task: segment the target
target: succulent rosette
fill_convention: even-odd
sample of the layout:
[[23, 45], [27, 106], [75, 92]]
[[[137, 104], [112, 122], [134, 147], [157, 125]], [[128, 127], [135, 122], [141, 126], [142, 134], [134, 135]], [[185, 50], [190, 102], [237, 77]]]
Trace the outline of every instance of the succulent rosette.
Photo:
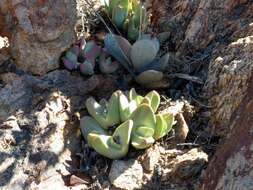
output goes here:
[[[104, 99], [98, 102], [93, 98], [86, 99], [86, 107], [90, 115], [91, 116], [86, 116], [81, 119], [80, 126], [82, 133], [88, 144], [100, 154], [111, 159], [118, 159], [124, 157], [128, 152], [130, 144], [137, 149], [144, 149], [152, 145], [157, 140], [165, 136], [171, 130], [174, 123], [174, 115], [169, 113], [163, 114], [156, 113], [160, 103], [160, 96], [156, 91], [152, 91], [144, 97], [137, 94], [133, 88], [127, 95], [120, 91], [114, 92], [108, 102]], [[115, 129], [111, 135], [110, 133], [111, 129]]]

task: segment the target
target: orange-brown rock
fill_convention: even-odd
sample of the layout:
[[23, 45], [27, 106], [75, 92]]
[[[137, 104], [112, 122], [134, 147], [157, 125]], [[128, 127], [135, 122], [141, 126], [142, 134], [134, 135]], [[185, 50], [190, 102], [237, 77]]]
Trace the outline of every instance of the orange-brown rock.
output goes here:
[[11, 1], [3, 0], [0, 4], [0, 35], [8, 35], [10, 42], [10, 48], [12, 56], [15, 60], [15, 63], [22, 69], [37, 75], [42, 75], [59, 67], [59, 58], [62, 52], [66, 50], [75, 40], [75, 35], [74, 28], [76, 21], [76, 5], [75, 1], [61, 0], [40, 0], [32, 1], [34, 0], [20, 1]]
[[233, 114], [232, 119], [230, 123], [232, 129], [230, 137], [228, 137], [226, 141], [218, 150], [209, 164], [203, 176], [203, 182], [200, 189], [203, 190], [218, 190], [233, 189], [237, 190], [242, 189], [248, 190], [253, 189], [253, 98], [253, 76], [252, 74], [248, 88], [246, 96], [240, 105], [237, 111]]

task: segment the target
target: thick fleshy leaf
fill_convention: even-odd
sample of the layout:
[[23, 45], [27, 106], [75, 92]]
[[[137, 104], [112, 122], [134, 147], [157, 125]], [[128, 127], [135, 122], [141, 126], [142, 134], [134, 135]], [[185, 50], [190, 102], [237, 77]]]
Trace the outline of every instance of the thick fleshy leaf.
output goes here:
[[89, 116], [83, 116], [85, 117], [81, 118], [80, 123], [80, 127], [83, 135], [86, 141], [88, 140], [87, 138], [90, 133], [102, 134], [107, 135], [107, 131], [102, 128], [96, 120]]
[[121, 64], [128, 70], [131, 70], [130, 67], [131, 64], [130, 57], [131, 44], [124, 38], [120, 36], [112, 34], [107, 34], [105, 37], [104, 41], [106, 50], [107, 53], [111, 55]]
[[136, 0], [132, 0], [133, 17], [133, 18], [135, 22], [136, 26], [138, 26], [142, 25], [142, 28], [145, 28], [147, 24], [148, 20], [147, 13], [145, 7], [139, 2], [141, 1]]
[[114, 6], [112, 17], [112, 22], [120, 29], [122, 29], [124, 24], [125, 19], [126, 19], [128, 14], [128, 10], [127, 7], [123, 7], [123, 6], [119, 4], [119, 6], [118, 4], [115, 8]]
[[160, 47], [160, 45], [159, 40], [155, 37], [154, 37], [150, 34], [142, 34], [140, 38], [140, 40], [144, 39], [152, 41], [155, 46], [157, 51], [159, 51]]
[[149, 64], [143, 67], [140, 67], [137, 72], [139, 73], [149, 70], [154, 70], [159, 71], [161, 72], [165, 70], [168, 64], [170, 58], [170, 54], [168, 53], [166, 53], [166, 54], [161, 57], [162, 58], [157, 58]]
[[138, 105], [142, 102], [144, 97], [141, 96], [137, 94], [134, 88], [132, 88], [129, 92], [129, 98], [130, 102], [132, 100], [134, 100], [137, 104]]
[[163, 73], [158, 71], [152, 70], [147, 70], [149, 71], [145, 71], [138, 75], [136, 79], [136, 80], [139, 84], [144, 85], [155, 82], [161, 81], [163, 78]]
[[87, 59], [91, 61], [95, 60], [101, 53], [101, 47], [96, 44], [95, 41], [90, 41], [88, 42], [87, 42], [84, 49], [81, 54]]
[[134, 42], [138, 39], [139, 33], [139, 29], [140, 28], [136, 27], [133, 17], [132, 20], [131, 18], [128, 24], [127, 35], [128, 39], [132, 42]]
[[150, 101], [150, 105], [152, 108], [154, 113], [156, 112], [160, 104], [160, 96], [157, 92], [153, 90], [154, 91], [149, 92], [145, 97], [149, 99]]
[[150, 147], [155, 141], [156, 140], [152, 137], [149, 137], [135, 136], [135, 140], [133, 141], [131, 141], [132, 146], [136, 148], [137, 149], [144, 149]]
[[156, 127], [154, 136], [155, 140], [159, 139], [163, 137], [168, 134], [168, 133], [172, 128], [174, 122], [174, 118], [173, 114], [167, 114], [163, 115], [161, 114], [157, 114], [156, 117]]
[[123, 157], [127, 154], [129, 147], [129, 145], [133, 123], [133, 121], [132, 120], [128, 120], [120, 125], [115, 131], [113, 135], [114, 136], [103, 135], [94, 133], [90, 133], [88, 136], [88, 141], [96, 151], [102, 155], [111, 159], [118, 159]]
[[137, 135], [147, 138], [145, 137], [152, 137], [154, 134], [155, 129], [154, 131], [154, 129], [147, 126], [141, 126], [137, 128], [135, 132]]
[[161, 138], [167, 134], [166, 131], [167, 133], [167, 125], [166, 121], [161, 114], [157, 114], [159, 115], [156, 115], [156, 127], [154, 137], [155, 140], [157, 140]]
[[142, 67], [144, 67], [150, 63], [154, 60], [158, 52], [156, 46], [152, 40], [144, 39], [140, 40], [139, 40], [134, 43], [131, 49], [131, 55], [130, 53], [132, 63], [135, 69], [137, 70]]
[[131, 100], [129, 101], [127, 97], [122, 93], [119, 96], [119, 105], [120, 117], [122, 122], [126, 121], [130, 117], [133, 112], [137, 107], [137, 102], [133, 100]]
[[[132, 134], [131, 142], [134, 147], [138, 149], [146, 148], [147, 147], [151, 145], [147, 143], [147, 138], [150, 143], [150, 139], [152, 139], [154, 134], [155, 126], [155, 116], [150, 106], [146, 104], [141, 104], [132, 114], [130, 118], [134, 123]], [[147, 132], [150, 136], [149, 138], [142, 129], [149, 128], [147, 131]], [[153, 133], [149, 131], [153, 130]], [[155, 140], [151, 140], [152, 143]]]
[[78, 68], [78, 66], [77, 62], [73, 62], [65, 58], [63, 58], [62, 57], [63, 63], [66, 69], [67, 68], [69, 70], [74, 70]]
[[108, 125], [106, 120], [107, 112], [106, 107], [103, 106], [98, 103], [95, 99], [91, 97], [86, 100], [86, 108], [91, 116], [104, 128], [107, 129]]
[[77, 55], [75, 54], [71, 51], [67, 51], [65, 57], [65, 58], [74, 63], [78, 62], [77, 61]]
[[85, 60], [85, 62], [81, 64], [80, 65], [80, 70], [82, 74], [89, 75], [93, 75], [94, 73], [94, 65], [91, 61], [87, 60]]
[[89, 113], [103, 128], [107, 129], [107, 128], [117, 124], [120, 122], [119, 103], [119, 92], [114, 92], [111, 97], [108, 103], [109, 104], [102, 105], [97, 102], [94, 98], [88, 98], [86, 101], [86, 107]]
[[99, 59], [99, 67], [101, 72], [105, 74], [109, 74], [115, 72], [119, 67], [119, 63], [116, 61], [112, 61], [110, 57], [106, 59], [105, 56], [105, 54], [101, 54], [100, 58]]
[[113, 13], [113, 8], [117, 5], [119, 5], [117, 4], [121, 1], [119, 0], [109, 0], [109, 12], [108, 13], [111, 18]]
[[164, 118], [167, 124], [167, 129], [165, 133], [167, 134], [172, 128], [172, 127], [175, 123], [174, 115], [171, 113], [166, 113], [168, 114], [163, 114], [163, 118]]
[[76, 55], [77, 57], [79, 54], [80, 50], [79, 46], [75, 45], [76, 46], [71, 47], [69, 51], [70, 51]]
[[120, 123], [120, 119], [119, 104], [119, 99], [120, 91], [117, 91], [113, 93], [108, 103], [107, 110], [107, 119], [106, 117], [108, 124], [108, 126], [112, 126], [117, 124]]

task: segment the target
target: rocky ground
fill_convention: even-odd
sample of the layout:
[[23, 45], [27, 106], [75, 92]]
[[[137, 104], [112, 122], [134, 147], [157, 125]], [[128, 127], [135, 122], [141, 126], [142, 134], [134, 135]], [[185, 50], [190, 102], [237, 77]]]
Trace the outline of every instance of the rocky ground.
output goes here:
[[[67, 1], [28, 1], [24, 2], [3, 0], [0, 4], [0, 37], [0, 54], [0, 189], [143, 189], [208, 189], [253, 189], [253, 176], [252, 109], [252, 87], [253, 33], [253, 2], [249, 0], [228, 0], [224, 1], [212, 0], [177, 1], [153, 0], [148, 3], [152, 6], [153, 17], [151, 24], [154, 29], [163, 33], [163, 51], [170, 51], [174, 57], [168, 69], [169, 88], [158, 90], [164, 97], [162, 104], [163, 108], [171, 104], [183, 104], [183, 110], [177, 117], [178, 123], [175, 129], [182, 129], [185, 125], [189, 130], [186, 140], [180, 136], [180, 130], [176, 130], [150, 148], [142, 152], [131, 151], [126, 159], [113, 161], [104, 158], [90, 149], [82, 138], [79, 129], [79, 118], [86, 114], [84, 103], [88, 96], [107, 97], [116, 89], [127, 89], [131, 86], [122, 86], [122, 81], [115, 75], [105, 76], [98, 73], [90, 77], [84, 77], [77, 73], [64, 70], [59, 63], [59, 57], [76, 39], [75, 33], [89, 37], [95, 25], [101, 26], [94, 12], [84, 0], [77, 1], [77, 12], [74, 4]], [[93, 1], [93, 7], [97, 8], [97, 2]], [[142, 93], [146, 90], [136, 88]], [[77, 17], [76, 29], [74, 26]], [[172, 98], [172, 102], [167, 99]]]

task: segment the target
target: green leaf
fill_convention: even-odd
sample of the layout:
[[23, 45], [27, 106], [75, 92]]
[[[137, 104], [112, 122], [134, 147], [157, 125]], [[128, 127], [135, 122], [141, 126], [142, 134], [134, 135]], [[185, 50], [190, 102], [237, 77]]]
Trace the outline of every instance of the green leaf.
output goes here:
[[120, 122], [119, 105], [119, 92], [117, 91], [113, 93], [107, 105], [103, 106], [97, 102], [94, 98], [88, 98], [86, 101], [86, 107], [89, 113], [103, 128], [107, 129], [107, 128], [117, 124]]
[[67, 51], [65, 57], [70, 61], [74, 63], [78, 62], [77, 61], [77, 55], [70, 51]]
[[109, 0], [109, 12], [108, 13], [111, 18], [113, 14], [113, 10], [115, 6], [116, 8], [116, 4], [117, 6], [120, 0]]
[[120, 36], [112, 34], [107, 34], [105, 37], [104, 42], [107, 53], [113, 56], [118, 62], [130, 72], [131, 72], [131, 63], [130, 58], [131, 44], [124, 38]]
[[[152, 142], [155, 140], [149, 140], [154, 138], [153, 137], [155, 128], [155, 116], [150, 106], [146, 104], [141, 104], [132, 114], [130, 118], [131, 119], [132, 119], [134, 123], [132, 135], [132, 144], [135, 148], [140, 149], [145, 148], [152, 145], [146, 142]], [[147, 134], [145, 134], [145, 130], [146, 130]], [[151, 131], [152, 129], [153, 131], [153, 132]]]
[[144, 86], [151, 84], [149, 83], [157, 82], [161, 81], [163, 78], [163, 73], [158, 71], [152, 70], [149, 70], [145, 71], [138, 75], [136, 79], [136, 82]]
[[130, 55], [132, 63], [135, 69], [137, 70], [142, 67], [144, 67], [152, 62], [155, 58], [158, 52], [156, 45], [152, 40], [144, 39], [140, 40], [139, 40], [134, 43], [131, 49], [131, 51]]
[[167, 128], [167, 124], [165, 119], [161, 116], [163, 115], [158, 114], [157, 116], [156, 114], [156, 128], [155, 130], [154, 139], [157, 140], [161, 138], [166, 135]]
[[88, 136], [88, 141], [97, 152], [102, 155], [111, 159], [118, 159], [123, 157], [127, 154], [129, 147], [129, 145], [133, 123], [133, 121], [132, 120], [128, 120], [120, 125], [115, 131], [113, 135], [114, 136], [110, 136], [102, 134], [90, 133]]
[[133, 17], [131, 18], [130, 19], [130, 20], [128, 24], [127, 34], [128, 38], [131, 42], [135, 42], [138, 38], [139, 34], [139, 29], [140, 28], [136, 27]]
[[154, 113], [156, 112], [160, 104], [160, 96], [157, 92], [153, 90], [154, 91], [149, 92], [145, 97], [147, 97], [150, 101], [150, 105], [152, 108]]
[[89, 116], [84, 116], [80, 121], [80, 125], [81, 131], [86, 141], [88, 140], [87, 138], [90, 133], [94, 133], [99, 134], [107, 135], [107, 132], [102, 128], [101, 127], [97, 121], [91, 117]]
[[124, 7], [119, 4], [118, 6], [114, 7], [112, 15], [112, 22], [120, 29], [122, 29], [125, 21], [127, 17], [128, 13], [128, 9]]
[[119, 96], [119, 103], [120, 117], [122, 122], [126, 121], [130, 117], [133, 112], [137, 107], [137, 103], [133, 100], [131, 100], [129, 101], [127, 97], [122, 93]]
[[157, 140], [163, 137], [168, 134], [168, 133], [172, 128], [174, 120], [174, 118], [173, 114], [167, 114], [163, 115], [159, 114], [157, 115], [156, 116], [156, 127], [154, 136], [155, 140]]
[[130, 101], [134, 100], [137, 104], [138, 105], [142, 102], [144, 97], [141, 96], [137, 94], [134, 88], [132, 88], [129, 92], [129, 99]]

